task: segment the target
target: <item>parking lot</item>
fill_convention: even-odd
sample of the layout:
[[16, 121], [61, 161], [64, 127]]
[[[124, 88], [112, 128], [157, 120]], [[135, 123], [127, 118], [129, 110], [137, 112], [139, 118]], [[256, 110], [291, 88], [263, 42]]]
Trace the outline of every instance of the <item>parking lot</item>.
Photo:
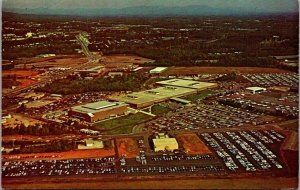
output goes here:
[[9, 162], [7, 161], [2, 163], [2, 173], [3, 177], [15, 177], [38, 176], [49, 176], [72, 175], [95, 174], [115, 174], [115, 168], [114, 157], [103, 157], [105, 158], [85, 159], [59, 160], [49, 160], [27, 161], [15, 161]]
[[276, 86], [280, 86], [297, 87], [298, 85], [299, 78], [297, 74], [293, 73], [284, 73], [278, 74], [272, 73], [274, 74], [244, 74], [243, 77], [247, 79], [249, 81], [254, 85], [265, 86], [263, 87]]
[[194, 130], [206, 128], [225, 128], [242, 126], [245, 124], [263, 124], [264, 121], [260, 120], [261, 114], [258, 114], [246, 111], [236, 108], [217, 104], [213, 105], [197, 104], [196, 106], [186, 110], [180, 112], [174, 113], [165, 117], [160, 118], [152, 122], [147, 124], [147, 125], [152, 131], [157, 132], [167, 130], [178, 130], [182, 129], [189, 130]]
[[121, 173], [126, 174], [132, 174], [141, 175], [142, 173], [147, 174], [170, 174], [175, 175], [173, 174], [180, 175], [180, 174], [187, 175], [191, 175], [197, 173], [207, 174], [212, 173], [219, 174], [224, 171], [223, 167], [219, 165], [186, 165], [172, 166], [161, 165], [157, 166], [140, 166], [122, 167], [121, 169]]
[[298, 107], [298, 98], [297, 100], [298, 95], [293, 95], [289, 94], [278, 98], [265, 96], [266, 95], [258, 95], [254, 94], [256, 95], [243, 95], [245, 96], [237, 95], [228, 95], [223, 97], [219, 99], [219, 103], [226, 105], [230, 105], [236, 107], [241, 107], [245, 108], [249, 110], [254, 110], [263, 113], [265, 113], [277, 116], [283, 116], [287, 117], [296, 118], [298, 117], [299, 108]]
[[217, 133], [204, 133], [198, 134], [215, 152], [223, 161], [224, 165], [231, 171], [251, 172], [260, 171], [281, 171], [284, 167], [281, 160], [279, 155], [277, 155], [278, 150], [272, 150], [269, 145], [276, 144], [279, 148], [281, 143], [285, 137], [281, 134], [273, 130], [267, 131], [259, 131], [254, 130], [250, 131], [246, 131]]

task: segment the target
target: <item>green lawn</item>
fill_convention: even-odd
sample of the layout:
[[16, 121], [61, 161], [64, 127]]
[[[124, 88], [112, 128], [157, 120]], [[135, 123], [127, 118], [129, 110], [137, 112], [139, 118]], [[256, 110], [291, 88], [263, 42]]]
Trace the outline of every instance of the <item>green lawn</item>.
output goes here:
[[134, 125], [129, 125], [127, 126], [123, 126], [107, 131], [101, 133], [101, 134], [106, 135], [111, 135], [124, 134], [128, 134], [132, 133], [132, 131], [134, 127]]
[[153, 106], [152, 106], [151, 110], [152, 114], [159, 115], [159, 116], [164, 114], [170, 111], [171, 109], [167, 107], [162, 104], [158, 104]]
[[138, 113], [136, 114], [132, 114], [125, 116], [120, 117], [113, 119], [112, 119], [97, 123], [94, 124], [95, 128], [99, 130], [107, 130], [102, 134], [106, 133], [113, 134], [121, 134], [130, 133], [132, 132], [132, 128], [137, 124], [142, 122], [152, 117], [150, 116], [142, 113]]
[[200, 93], [190, 95], [185, 97], [184, 99], [194, 102], [197, 100], [202, 99], [208, 96], [209, 95], [215, 93], [211, 90], [204, 90], [206, 91], [198, 92]]

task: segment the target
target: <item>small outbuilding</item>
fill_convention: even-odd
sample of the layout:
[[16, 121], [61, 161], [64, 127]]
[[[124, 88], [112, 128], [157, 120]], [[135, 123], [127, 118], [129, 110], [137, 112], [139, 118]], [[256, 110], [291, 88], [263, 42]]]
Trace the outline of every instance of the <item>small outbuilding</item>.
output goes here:
[[267, 88], [259, 87], [249, 87], [245, 89], [247, 90], [247, 91], [253, 94], [259, 93], [267, 90], [265, 89]]

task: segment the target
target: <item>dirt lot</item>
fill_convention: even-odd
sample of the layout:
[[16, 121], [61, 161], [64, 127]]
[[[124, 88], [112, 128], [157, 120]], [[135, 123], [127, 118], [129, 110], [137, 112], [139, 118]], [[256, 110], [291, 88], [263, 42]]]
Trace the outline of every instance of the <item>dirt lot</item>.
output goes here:
[[111, 149], [102, 149], [82, 150], [74, 150], [65, 152], [61, 152], [41, 153], [26, 154], [6, 155], [1, 156], [5, 159], [10, 159], [8, 158], [16, 159], [17, 155], [18, 156], [18, 160], [23, 160], [21, 159], [28, 160], [60, 160], [67, 159], [86, 158], [93, 158], [111, 156], [115, 154], [115, 152], [113, 148]]
[[2, 73], [2, 77], [4, 77], [4, 78], [8, 76], [9, 74], [12, 78], [14, 74], [15, 75], [16, 75], [17, 78], [20, 78], [33, 77], [39, 74], [39, 72], [38, 71], [24, 70], [3, 70]]
[[136, 64], [141, 65], [146, 62], [154, 62], [154, 60], [149, 59], [141, 57], [134, 55], [121, 55], [117, 54], [115, 55], [110, 55], [104, 56], [104, 60], [106, 67], [124, 67], [129, 65], [130, 64]]
[[26, 87], [37, 82], [37, 80], [27, 79], [21, 79], [16, 81], [20, 82], [20, 85], [18, 86], [25, 87]]
[[179, 141], [179, 145], [183, 145], [182, 146], [185, 150], [187, 154], [210, 154], [211, 152], [205, 144], [201, 141], [197, 135], [193, 133], [188, 133], [190, 134], [181, 134], [176, 137], [176, 139]]
[[[59, 56], [44, 58], [38, 58], [24, 59], [20, 61], [18, 66], [17, 64], [17, 68], [23, 68], [25, 62], [27, 68], [31, 68], [33, 66], [37, 67], [35, 68], [42, 67], [68, 67], [77, 66], [81, 64], [85, 63], [89, 60], [83, 56], [78, 54], [79, 55], [71, 55]], [[120, 54], [117, 54], [113, 55], [107, 55], [103, 56], [103, 64], [107, 67], [109, 68], [114, 67], [124, 67], [129, 65], [130, 64], [138, 64], [138, 65], [142, 64], [146, 62], [154, 62], [154, 60], [149, 59], [141, 57], [134, 55]]]
[[286, 73], [290, 72], [288, 71], [275, 68], [269, 68], [249, 67], [172, 67], [170, 68], [161, 74], [162, 75], [166, 76], [173, 75], [179, 75], [198, 74], [222, 74], [229, 73], [233, 71], [240, 73]]
[[27, 68], [31, 68], [33, 66], [37, 67], [35, 68], [42, 67], [68, 67], [68, 66], [81, 64], [87, 62], [87, 60], [84, 56], [78, 55], [67, 55], [63, 56], [58, 56], [43, 58], [25, 58], [19, 61], [18, 63], [20, 63], [15, 67], [18, 68], [23, 68], [25, 62]]
[[118, 138], [117, 141], [118, 153], [120, 157], [123, 154], [127, 155], [126, 156], [126, 158], [134, 158], [138, 155], [140, 150], [141, 150], [138, 145], [137, 140], [133, 138]]

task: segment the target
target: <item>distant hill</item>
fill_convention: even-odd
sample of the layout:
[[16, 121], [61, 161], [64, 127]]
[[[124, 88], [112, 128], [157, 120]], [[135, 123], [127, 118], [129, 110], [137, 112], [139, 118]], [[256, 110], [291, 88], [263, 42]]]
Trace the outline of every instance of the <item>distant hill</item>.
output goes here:
[[251, 10], [239, 8], [215, 8], [207, 6], [193, 6], [175, 7], [153, 6], [140, 6], [136, 7], [132, 7], [116, 9], [117, 8], [106, 8], [84, 9], [52, 9], [46, 8], [24, 9], [11, 9], [3, 8], [3, 11], [17, 13], [25, 14], [48, 15], [66, 15], [89, 16], [214, 16], [212, 15], [221, 16], [244, 16], [274, 14], [279, 14], [284, 12], [267, 12], [262, 9], [255, 9]]

